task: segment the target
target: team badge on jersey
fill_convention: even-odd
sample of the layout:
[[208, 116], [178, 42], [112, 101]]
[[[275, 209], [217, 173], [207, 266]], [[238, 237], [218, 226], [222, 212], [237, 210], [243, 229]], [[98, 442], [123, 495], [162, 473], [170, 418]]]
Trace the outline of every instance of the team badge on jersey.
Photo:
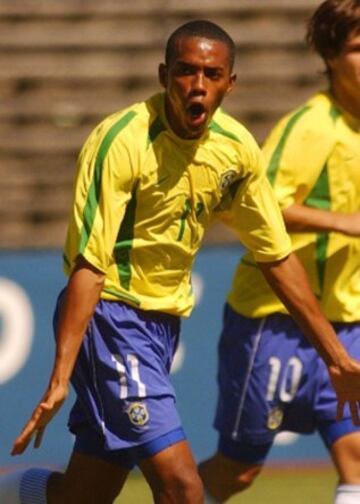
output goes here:
[[275, 407], [269, 411], [268, 416], [267, 425], [268, 429], [272, 430], [276, 430], [281, 425], [283, 418], [284, 414], [282, 409], [279, 407]]
[[221, 175], [220, 182], [220, 188], [221, 192], [224, 192], [232, 183], [235, 179], [237, 175], [237, 171], [233, 169], [229, 169]]
[[130, 420], [133, 424], [137, 426], [141, 426], [145, 425], [148, 421], [149, 420], [149, 416], [147, 408], [145, 404], [143, 403], [136, 402], [131, 404], [130, 405], [127, 410], [128, 415]]

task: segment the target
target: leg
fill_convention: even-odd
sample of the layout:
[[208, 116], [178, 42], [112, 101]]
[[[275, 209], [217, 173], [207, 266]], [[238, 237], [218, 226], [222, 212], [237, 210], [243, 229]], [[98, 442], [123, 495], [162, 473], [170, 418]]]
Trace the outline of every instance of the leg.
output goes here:
[[41, 468], [33, 468], [19, 471], [15, 471], [4, 476], [0, 476], [0, 504], [30, 504], [47, 502], [49, 504], [111, 504], [121, 490], [130, 470], [117, 464], [91, 456], [74, 452], [65, 473], [55, 472]]
[[138, 464], [151, 488], [153, 495], [155, 504], [203, 504], [203, 493], [201, 481], [197, 472], [196, 465], [187, 442], [181, 441], [143, 460]]
[[335, 466], [339, 476], [339, 483], [334, 500], [335, 504], [355, 504], [360, 502], [360, 431], [358, 431], [349, 433], [338, 438], [331, 446], [331, 455]]
[[356, 431], [343, 436], [337, 439], [331, 447], [331, 454], [336, 468], [339, 475], [339, 480], [340, 484], [360, 485], [360, 431]]
[[50, 477], [48, 485], [47, 494], [49, 504], [62, 504], [65, 502], [68, 504], [112, 504], [117, 495], [119, 494], [126, 480], [129, 470], [113, 463], [86, 455], [74, 452], [66, 471], [65, 474], [55, 473]]
[[202, 462], [199, 467], [199, 471], [206, 491], [218, 502], [223, 502], [237, 493], [246, 490], [254, 481], [260, 472], [264, 464], [266, 458], [272, 446], [272, 442], [262, 445], [250, 444], [234, 441], [224, 437], [220, 436], [219, 444], [217, 453], [207, 460]]
[[[335, 504], [358, 504], [360, 501], [360, 428], [354, 425], [350, 417], [350, 413], [347, 409], [347, 417], [340, 422], [332, 421], [320, 422], [318, 426], [319, 431], [330, 453], [338, 474], [339, 482], [334, 500]], [[335, 328], [339, 337], [349, 354], [358, 359], [360, 358], [360, 328], [359, 324], [337, 324]], [[321, 408], [320, 412], [326, 412], [328, 418], [335, 418], [337, 400], [328, 377], [328, 373], [324, 369], [323, 376], [323, 381], [321, 387], [323, 393], [319, 395], [319, 403]]]
[[231, 459], [218, 452], [214, 456], [202, 462], [199, 467], [199, 472], [205, 487], [213, 498], [219, 502], [224, 502], [232, 496], [239, 492], [246, 490], [253, 482], [260, 472], [263, 466], [262, 464], [252, 464]]

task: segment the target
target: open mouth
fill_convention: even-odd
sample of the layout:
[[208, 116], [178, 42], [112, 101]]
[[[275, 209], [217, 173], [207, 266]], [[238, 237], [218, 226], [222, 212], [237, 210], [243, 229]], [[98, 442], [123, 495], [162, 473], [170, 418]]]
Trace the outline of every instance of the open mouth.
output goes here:
[[200, 119], [202, 119], [205, 114], [205, 108], [203, 104], [201, 103], [192, 103], [188, 108], [187, 110], [189, 114], [193, 120]]

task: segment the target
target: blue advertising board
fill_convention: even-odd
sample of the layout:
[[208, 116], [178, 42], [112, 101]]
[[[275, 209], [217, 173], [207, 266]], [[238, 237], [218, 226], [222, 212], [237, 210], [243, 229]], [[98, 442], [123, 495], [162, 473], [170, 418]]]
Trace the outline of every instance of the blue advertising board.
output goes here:
[[[72, 392], [61, 410], [48, 427], [39, 450], [30, 449], [21, 457], [14, 458], [10, 456], [11, 445], [45, 389], [51, 368], [54, 354], [54, 343], [52, 329], [52, 314], [57, 295], [65, 283], [62, 267], [60, 251], [28, 252], [0, 252], [0, 463], [2, 467], [20, 463], [30, 463], [65, 464], [71, 450], [73, 440], [66, 427], [67, 415], [73, 400]], [[190, 318], [183, 321], [181, 343], [173, 366], [172, 377], [177, 394], [178, 407], [190, 442], [198, 461], [215, 451], [217, 437], [212, 425], [217, 393], [216, 384], [216, 350], [221, 324], [223, 302], [230, 285], [232, 275], [242, 251], [239, 247], [204, 247], [196, 261], [193, 278], [193, 284], [197, 301], [194, 311]], [[300, 462], [305, 459], [318, 462], [327, 458], [326, 451], [317, 435], [300, 436], [284, 433], [271, 451], [270, 462]]]

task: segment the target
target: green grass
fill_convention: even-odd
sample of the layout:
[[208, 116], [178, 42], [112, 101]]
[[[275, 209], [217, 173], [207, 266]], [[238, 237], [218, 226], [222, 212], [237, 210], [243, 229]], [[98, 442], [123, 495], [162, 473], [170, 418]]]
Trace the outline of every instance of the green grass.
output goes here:
[[[330, 467], [309, 467], [303, 468], [268, 468], [261, 474], [253, 487], [239, 496], [235, 497], [227, 502], [230, 504], [308, 504], [312, 503], [321, 504], [330, 504], [333, 500], [334, 491], [336, 484], [336, 475], [334, 470]], [[133, 475], [127, 482], [121, 496], [116, 500], [116, 504], [152, 504], [151, 494], [144, 479], [139, 475]]]

